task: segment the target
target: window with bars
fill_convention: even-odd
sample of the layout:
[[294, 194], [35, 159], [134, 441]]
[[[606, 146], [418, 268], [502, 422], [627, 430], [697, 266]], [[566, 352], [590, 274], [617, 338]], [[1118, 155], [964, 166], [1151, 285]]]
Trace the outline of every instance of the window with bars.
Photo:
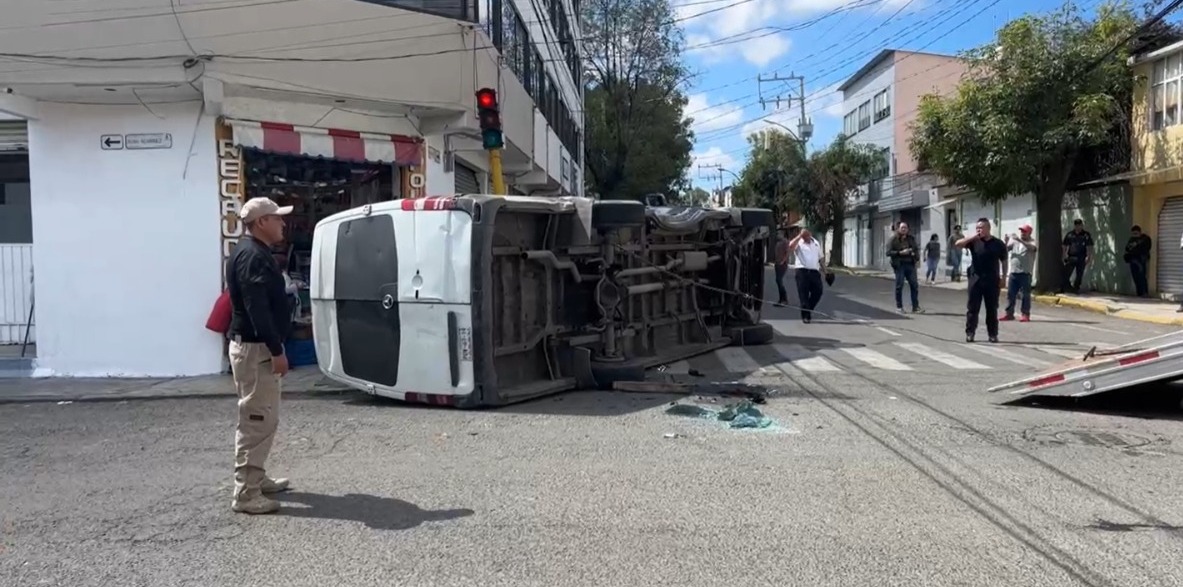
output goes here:
[[891, 110], [890, 103], [888, 97], [888, 90], [884, 88], [884, 90], [876, 94], [873, 99], [873, 106], [874, 122], [878, 122], [890, 116]]
[[1152, 81], [1149, 94], [1151, 118], [1150, 122], [1152, 130], [1160, 130], [1180, 123], [1180, 103], [1181, 69], [1183, 54], [1174, 54], [1158, 60], [1153, 65]]

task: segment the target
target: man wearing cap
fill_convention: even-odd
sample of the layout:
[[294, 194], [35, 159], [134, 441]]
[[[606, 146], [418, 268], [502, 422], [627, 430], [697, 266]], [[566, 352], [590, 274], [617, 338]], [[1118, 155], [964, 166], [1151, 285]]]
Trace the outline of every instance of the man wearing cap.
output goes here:
[[272, 255], [272, 247], [283, 241], [285, 224], [283, 217], [293, 211], [291, 206], [281, 207], [268, 198], [252, 198], [243, 205], [239, 214], [247, 233], [236, 245], [227, 264], [225, 277], [232, 307], [228, 354], [239, 401], [236, 433], [233, 511], [250, 514], [265, 514], [278, 510], [279, 503], [265, 495], [287, 490], [290, 482], [286, 479], [275, 479], [266, 475], [265, 462], [273, 443], [277, 427], [280, 398], [280, 378], [290, 370], [283, 344], [289, 329], [291, 317], [285, 289], [285, 280]]
[[1021, 291], [1021, 313], [1020, 322], [1030, 322], [1032, 275], [1034, 262], [1037, 245], [1032, 235], [1033, 231], [1032, 226], [1026, 224], [1020, 227], [1018, 235], [1007, 235], [1006, 240], [1008, 255], [1008, 270], [1009, 278], [1007, 290], [1007, 304], [1004, 315], [1001, 320], [1006, 321], [1015, 320], [1015, 312], [1016, 299]]
[[1057, 293], [1079, 293], [1085, 271], [1092, 259], [1094, 243], [1090, 233], [1084, 229], [1084, 222], [1080, 219], [1076, 219], [1072, 230], [1067, 233], [1062, 242], [1062, 254], [1064, 267], [1061, 285]]

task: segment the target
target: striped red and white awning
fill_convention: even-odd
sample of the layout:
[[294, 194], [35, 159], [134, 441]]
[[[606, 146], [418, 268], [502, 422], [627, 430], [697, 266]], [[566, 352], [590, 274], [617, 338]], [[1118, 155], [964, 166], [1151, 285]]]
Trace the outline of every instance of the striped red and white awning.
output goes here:
[[227, 120], [233, 129], [235, 143], [241, 147], [258, 149], [266, 152], [316, 157], [355, 162], [390, 163], [407, 166], [420, 166], [424, 164], [424, 144], [421, 138], [397, 135], [366, 133], [348, 130], [296, 126], [291, 124], [237, 120]]

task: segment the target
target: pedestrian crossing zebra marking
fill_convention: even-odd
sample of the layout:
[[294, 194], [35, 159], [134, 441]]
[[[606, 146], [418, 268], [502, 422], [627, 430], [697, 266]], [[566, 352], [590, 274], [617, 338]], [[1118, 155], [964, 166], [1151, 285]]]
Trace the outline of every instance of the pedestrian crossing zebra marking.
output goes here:
[[909, 371], [913, 370], [911, 367], [897, 360], [879, 352], [865, 347], [859, 347], [855, 348], [844, 348], [840, 350], [860, 361], [879, 369], [895, 371]]
[[[1044, 361], [1018, 353], [1009, 351], [1002, 348], [986, 345], [974, 346], [974, 350], [1008, 361], [1025, 366], [1040, 368], [1049, 366], [1051, 363]], [[961, 345], [967, 347], [971, 345]]]
[[925, 358], [934, 360], [958, 370], [987, 370], [991, 368], [986, 365], [967, 359], [918, 343], [896, 343], [896, 345]]
[[775, 365], [780, 371], [788, 372], [783, 366], [791, 365], [804, 371], [813, 372], [837, 372], [842, 370], [840, 368], [823, 357], [819, 356], [798, 344], [777, 343], [773, 345], [778, 354], [789, 361]]
[[726, 347], [715, 351], [715, 355], [729, 372], [741, 372], [748, 373], [760, 371], [762, 366], [746, 351], [742, 348], [738, 347]]

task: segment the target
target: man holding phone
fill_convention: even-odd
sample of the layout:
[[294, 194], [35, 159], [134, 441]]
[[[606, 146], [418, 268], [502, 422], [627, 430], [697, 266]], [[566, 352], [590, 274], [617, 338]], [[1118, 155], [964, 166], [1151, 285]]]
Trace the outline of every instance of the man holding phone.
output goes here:
[[998, 314], [999, 298], [1007, 276], [1007, 266], [1008, 250], [1004, 243], [991, 235], [991, 222], [986, 218], [981, 218], [976, 222], [976, 234], [956, 241], [956, 247], [967, 249], [971, 256], [968, 284], [968, 298], [966, 322], [966, 342], [974, 342], [981, 308], [984, 302], [986, 315], [986, 327], [990, 343], [998, 343], [999, 323]]
[[904, 313], [904, 309], [902, 295], [903, 285], [906, 280], [909, 286], [912, 309], [913, 313], [922, 313], [918, 298], [917, 264], [920, 258], [920, 248], [916, 240], [909, 232], [908, 223], [900, 222], [897, 228], [897, 234], [889, 243], [887, 254], [895, 274], [895, 301], [898, 312]]

